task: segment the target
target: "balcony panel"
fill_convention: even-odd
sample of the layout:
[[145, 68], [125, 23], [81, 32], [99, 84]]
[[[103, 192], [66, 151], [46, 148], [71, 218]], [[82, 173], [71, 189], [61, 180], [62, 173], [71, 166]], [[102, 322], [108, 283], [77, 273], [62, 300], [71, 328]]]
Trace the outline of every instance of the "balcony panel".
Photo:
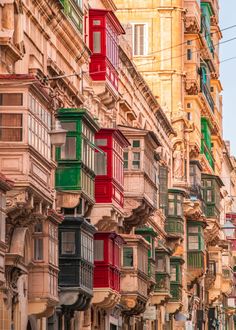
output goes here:
[[168, 217], [165, 224], [165, 230], [167, 233], [167, 234], [179, 237], [183, 237], [182, 236], [184, 233], [184, 227], [182, 219], [174, 218], [172, 218]]
[[199, 251], [195, 252], [196, 251], [188, 251], [187, 255], [188, 269], [192, 270], [197, 269], [199, 269], [203, 270], [204, 266], [204, 257], [203, 252]]
[[170, 291], [172, 298], [169, 300], [172, 302], [178, 302], [182, 300], [182, 286], [179, 284], [174, 283], [170, 283]]
[[154, 291], [157, 292], [165, 292], [170, 293], [170, 275], [166, 273], [160, 274], [162, 273], [156, 273], [156, 283]]

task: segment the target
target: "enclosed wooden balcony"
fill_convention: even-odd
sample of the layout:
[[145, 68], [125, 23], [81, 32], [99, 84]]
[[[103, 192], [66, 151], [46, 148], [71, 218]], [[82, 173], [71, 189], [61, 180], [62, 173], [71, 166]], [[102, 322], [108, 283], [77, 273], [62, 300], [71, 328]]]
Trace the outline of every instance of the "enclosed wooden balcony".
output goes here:
[[134, 227], [141, 226], [145, 224], [149, 217], [157, 208], [157, 186], [158, 184], [156, 180], [157, 162], [155, 155], [155, 150], [160, 144], [156, 136], [153, 132], [124, 126], [119, 126], [119, 128], [131, 144], [124, 152], [124, 184], [125, 188], [124, 201], [124, 207], [125, 215], [124, 224], [127, 231], [130, 231]]
[[117, 235], [115, 232], [111, 233], [105, 232], [99, 232], [95, 234], [94, 247], [95, 254], [94, 255], [94, 263], [95, 267], [94, 272], [94, 284], [93, 291], [94, 295], [93, 298], [92, 303], [98, 307], [101, 307], [105, 309], [109, 309], [114, 307], [119, 301], [121, 296], [120, 293], [120, 285], [121, 265], [120, 261], [121, 253], [121, 248], [124, 242], [121, 236]]
[[148, 252], [150, 245], [142, 236], [129, 234], [129, 235], [124, 234], [120, 236], [122, 236], [126, 244], [123, 247], [122, 259], [121, 276], [121, 303], [123, 307], [123, 313], [128, 316], [138, 315], [144, 312], [147, 300], [148, 300]]
[[170, 313], [174, 313], [181, 308], [182, 304], [182, 270], [183, 258], [178, 256], [172, 256], [170, 260], [170, 293], [171, 297], [167, 305], [167, 312]]
[[185, 192], [181, 190], [175, 189], [169, 189], [168, 192], [168, 203], [167, 216], [165, 224], [165, 230], [168, 236], [174, 238], [182, 238], [184, 233], [184, 225], [183, 218], [184, 220], [183, 207], [183, 198], [185, 194]]
[[95, 143], [97, 149], [95, 153], [95, 197], [96, 203], [92, 209], [90, 215], [90, 217], [94, 225], [101, 231], [110, 231], [115, 230], [118, 226], [122, 226], [124, 214], [123, 208], [124, 206], [124, 177], [123, 154], [124, 148], [128, 147], [129, 143], [121, 132], [117, 129], [110, 129], [106, 128], [98, 131], [95, 135]]
[[163, 303], [167, 301], [171, 298], [170, 287], [170, 252], [168, 249], [161, 247], [163, 248], [158, 247], [160, 248], [156, 248], [156, 260], [155, 275], [155, 279], [156, 285], [155, 283], [154, 291], [151, 297], [151, 303], [155, 305], [158, 305]]
[[94, 266], [93, 262], [94, 256], [94, 250], [93, 246], [95, 229], [88, 221], [81, 217], [65, 217], [65, 219], [59, 227], [59, 265], [60, 271], [59, 276], [60, 298], [60, 303], [63, 307], [63, 311], [73, 315], [73, 311], [86, 310], [88, 307], [93, 295], [93, 282]]

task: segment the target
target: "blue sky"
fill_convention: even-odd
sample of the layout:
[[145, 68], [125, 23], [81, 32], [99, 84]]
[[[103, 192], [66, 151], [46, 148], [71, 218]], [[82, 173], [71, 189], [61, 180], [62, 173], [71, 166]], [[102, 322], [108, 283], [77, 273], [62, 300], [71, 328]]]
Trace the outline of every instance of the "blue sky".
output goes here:
[[[236, 59], [234, 59], [221, 64], [221, 80], [223, 87], [223, 118], [224, 140], [230, 140], [231, 144], [231, 154], [236, 155]], [[221, 29], [225, 28], [232, 25], [236, 25], [236, 0], [220, 0], [220, 23]], [[236, 56], [236, 40], [220, 45], [220, 59], [221, 61], [228, 58]], [[231, 38], [236, 37], [236, 27], [223, 32], [223, 41]]]

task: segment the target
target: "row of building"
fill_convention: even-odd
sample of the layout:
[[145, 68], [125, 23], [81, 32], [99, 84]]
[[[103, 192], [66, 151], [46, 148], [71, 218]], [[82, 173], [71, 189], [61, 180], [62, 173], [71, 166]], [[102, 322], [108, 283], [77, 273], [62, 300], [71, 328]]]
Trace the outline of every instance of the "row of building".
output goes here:
[[236, 223], [236, 164], [228, 142], [224, 142], [222, 136], [222, 89], [219, 77], [219, 44], [221, 37], [218, 0], [125, 0], [4, 0], [0, 6], [0, 264], [0, 330], [109, 330], [234, 329], [234, 315], [236, 311], [234, 283], [234, 265], [236, 254], [236, 239], [234, 227]]

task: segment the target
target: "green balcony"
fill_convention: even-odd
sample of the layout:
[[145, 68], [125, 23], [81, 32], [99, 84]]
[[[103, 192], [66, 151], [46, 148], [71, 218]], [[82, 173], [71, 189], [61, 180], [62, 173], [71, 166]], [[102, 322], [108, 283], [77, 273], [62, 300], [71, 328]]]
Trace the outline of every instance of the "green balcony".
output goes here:
[[170, 300], [172, 302], [180, 302], [182, 299], [182, 286], [180, 284], [172, 283], [170, 285], [170, 293], [172, 297]]
[[168, 235], [179, 237], [182, 237], [184, 233], [184, 225], [182, 219], [174, 218], [170, 218], [168, 217], [165, 224], [165, 231], [166, 231]]
[[199, 269], [203, 270], [204, 268], [204, 255], [202, 251], [188, 251], [187, 256], [187, 261], [188, 269], [193, 270]]
[[169, 293], [170, 291], [170, 275], [167, 273], [162, 273], [164, 274], [158, 273], [157, 272], [155, 276], [156, 280], [156, 283], [154, 291], [160, 293]]
[[202, 188], [204, 204], [205, 205], [204, 212], [207, 218], [214, 218], [219, 219], [220, 213], [220, 199], [221, 201], [220, 194], [220, 189], [223, 185], [223, 183], [219, 177], [214, 175], [203, 174], [202, 177]]
[[56, 189], [60, 191], [75, 191], [80, 192], [91, 200], [94, 200], [94, 183], [95, 177], [94, 166], [95, 168], [94, 160], [95, 148], [94, 141], [95, 133], [99, 128], [97, 124], [86, 109], [69, 109], [60, 109], [57, 116], [61, 123], [63, 129], [67, 130], [66, 144], [56, 150], [56, 158], [58, 165], [56, 172]]

